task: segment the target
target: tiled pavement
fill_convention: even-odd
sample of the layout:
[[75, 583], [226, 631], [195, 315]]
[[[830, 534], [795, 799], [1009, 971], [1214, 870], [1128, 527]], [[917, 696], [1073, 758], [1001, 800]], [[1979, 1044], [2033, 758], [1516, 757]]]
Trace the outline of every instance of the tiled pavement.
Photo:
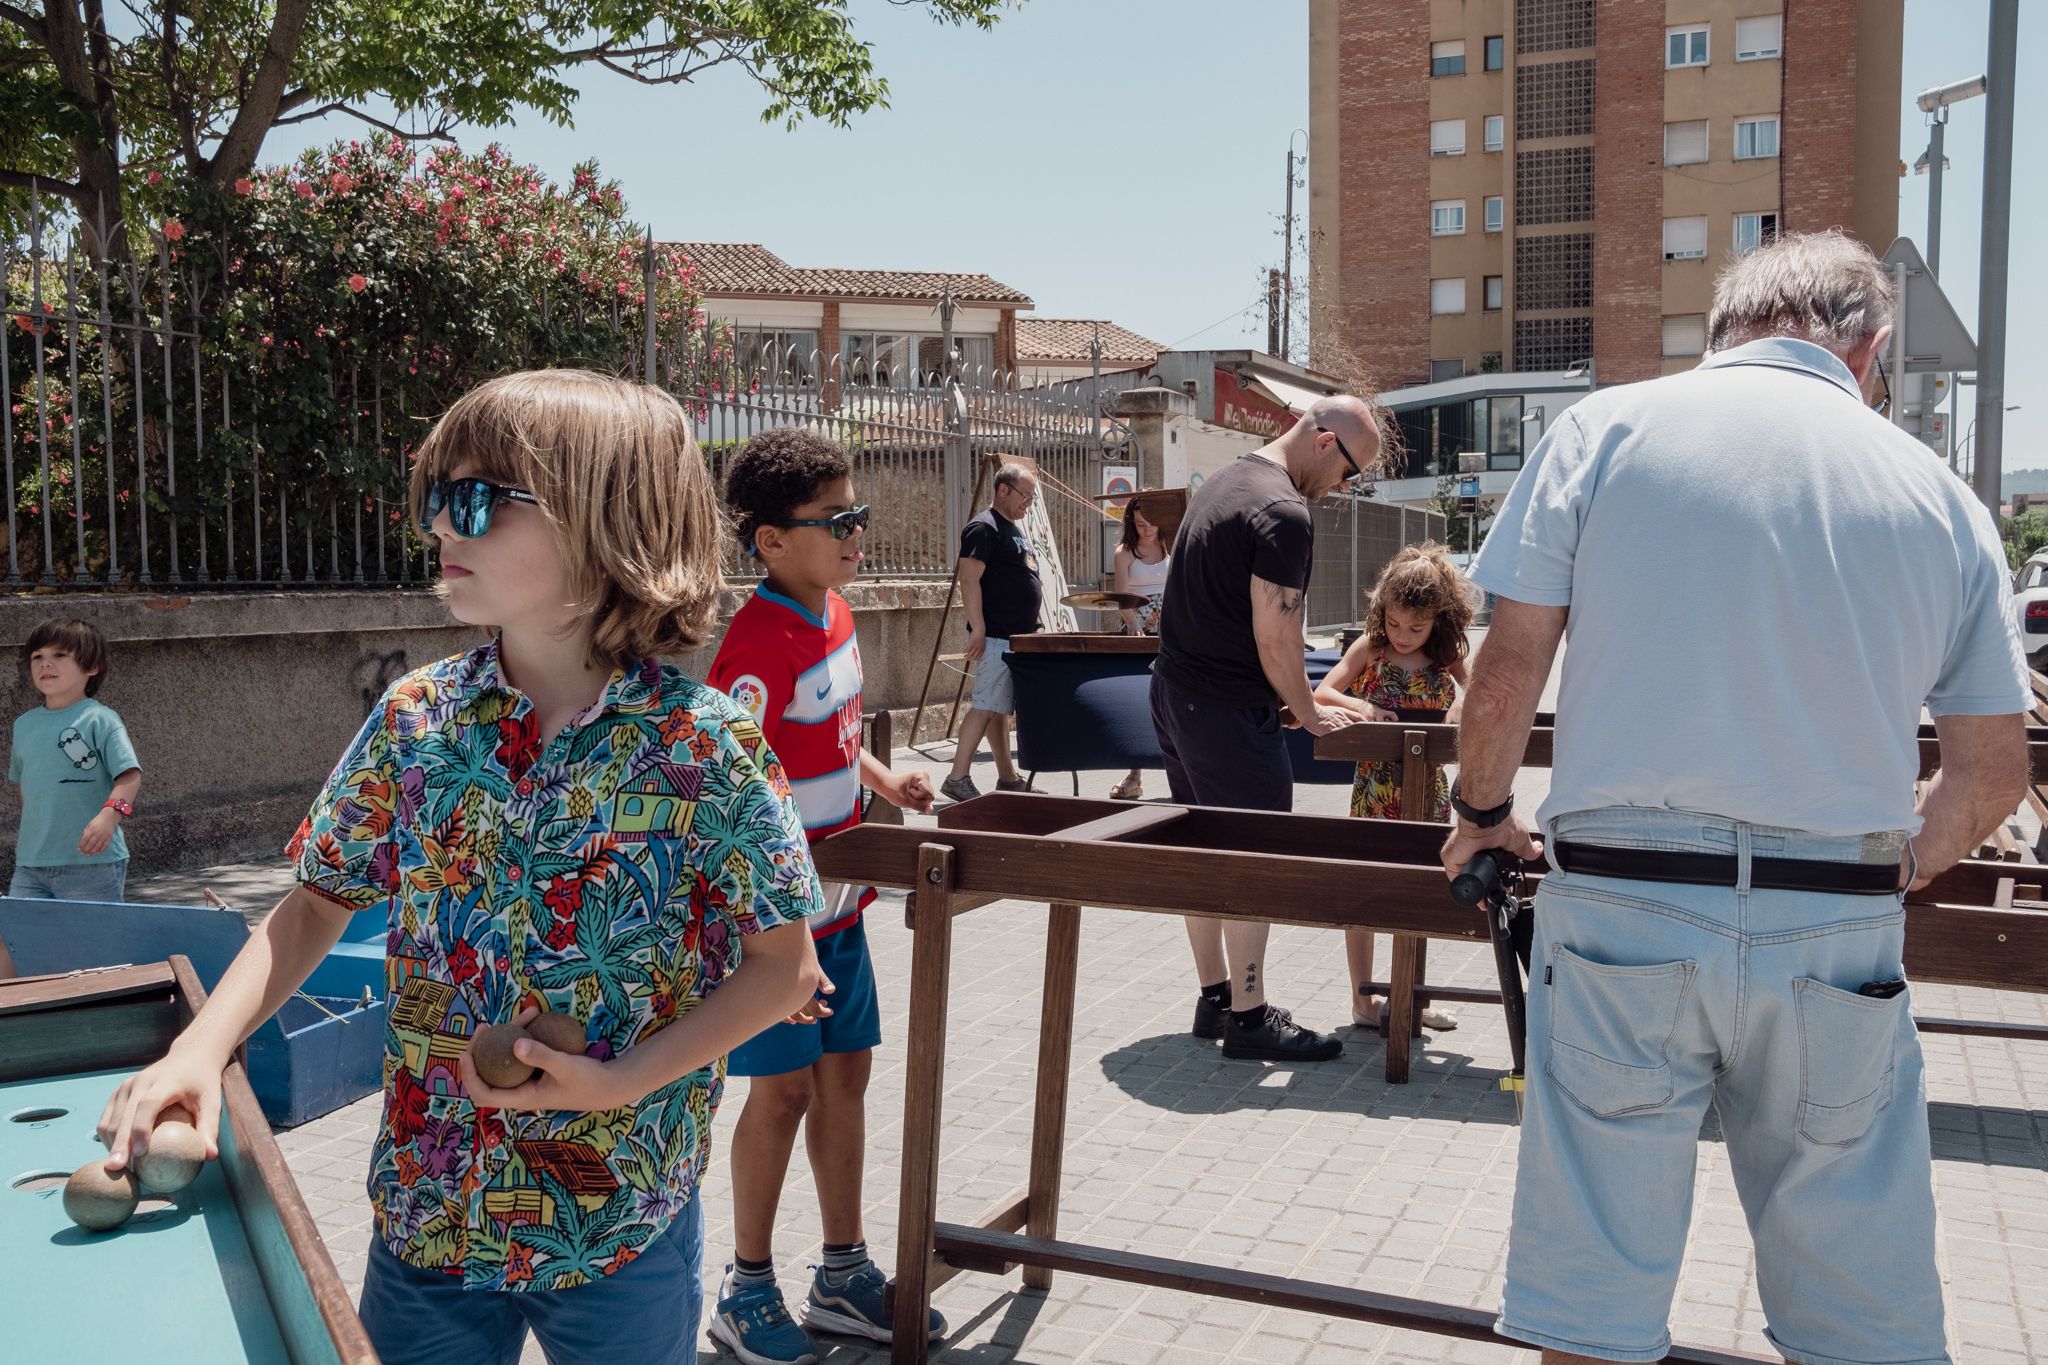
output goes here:
[[[1490, 1309], [1497, 1302], [1515, 1166], [1512, 1102], [1492, 1087], [1509, 1054], [1498, 1012], [1467, 1005], [1458, 1031], [1430, 1037], [1407, 1087], [1386, 1086], [1377, 1036], [1350, 1036], [1341, 1061], [1295, 1070], [1232, 1062], [1186, 1035], [1193, 983], [1180, 923], [1168, 916], [1086, 910], [1060, 1234], [1068, 1238]], [[1926, 1037], [1941, 1239], [1956, 1359], [1969, 1365], [2048, 1363], [2048, 1044]], [[937, 1295], [952, 1330], [934, 1359], [953, 1362], [1175, 1362], [1501, 1362], [1530, 1359], [1515, 1350], [1060, 1274], [1048, 1295], [1021, 1290], [1017, 1279], [964, 1274]], [[941, 1218], [967, 1220], [1022, 1184], [1027, 1164], [1045, 908], [1005, 901], [971, 912], [956, 928], [940, 1201]], [[1673, 1317], [1673, 1334], [1690, 1343], [1766, 1353], [1748, 1242], [1724, 1153], [1710, 1128], [1699, 1148], [1699, 1201]], [[885, 1038], [870, 1090], [867, 1231], [880, 1261], [892, 1265], [910, 940], [896, 894], [871, 911], [870, 936], [883, 993]], [[377, 1101], [372, 1097], [279, 1138], [352, 1292], [363, 1272], [369, 1220], [362, 1190]], [[1340, 1024], [1347, 1007], [1341, 947], [1334, 934], [1281, 928], [1270, 951], [1275, 997], [1314, 1027]], [[783, 1206], [777, 1251], [793, 1305], [819, 1241], [810, 1179], [799, 1155]], [[719, 1113], [707, 1199], [707, 1295], [730, 1248], [730, 1190], [722, 1152], [746, 1089], [735, 1080]], [[134, 888], [139, 899], [187, 898], [203, 883], [245, 906], [277, 893], [281, 869], [247, 867], [156, 878]], [[2048, 1022], [2048, 998], [1928, 987], [1917, 992], [1921, 1013]], [[1476, 947], [1438, 943], [1430, 955], [1435, 980], [1489, 983], [1491, 964]], [[886, 1360], [885, 1353], [840, 1343], [822, 1357], [833, 1365]], [[1340, 811], [1340, 788], [1303, 788], [1301, 809]], [[1083, 791], [1096, 795], [1115, 775], [1087, 775]]]

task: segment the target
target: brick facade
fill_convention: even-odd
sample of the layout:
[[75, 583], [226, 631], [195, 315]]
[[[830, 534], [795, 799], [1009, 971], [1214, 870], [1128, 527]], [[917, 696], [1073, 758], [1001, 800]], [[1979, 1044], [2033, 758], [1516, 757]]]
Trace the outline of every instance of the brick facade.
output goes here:
[[1664, 114], [1664, 7], [1633, 0], [1600, 0], [1597, 22], [1596, 57], [1598, 76], [1595, 98], [1594, 285], [1593, 344], [1599, 382], [1604, 385], [1653, 377], [1660, 373], [1662, 298], [1662, 137]]
[[1314, 224], [1336, 265], [1336, 288], [1314, 303], [1313, 347], [1316, 366], [1349, 376], [1363, 366], [1386, 388], [1427, 380], [1429, 369], [1429, 17], [1427, 4], [1352, 3], [1339, 5], [1339, 68], [1343, 74], [1339, 97], [1336, 222]]
[[[1857, 0], [1785, 0], [1787, 40], [1785, 44], [1781, 174], [1782, 231], [1809, 232], [1835, 227], [1852, 230], [1855, 222], [1858, 25]], [[1882, 251], [1888, 243], [1875, 241], [1872, 249]]]

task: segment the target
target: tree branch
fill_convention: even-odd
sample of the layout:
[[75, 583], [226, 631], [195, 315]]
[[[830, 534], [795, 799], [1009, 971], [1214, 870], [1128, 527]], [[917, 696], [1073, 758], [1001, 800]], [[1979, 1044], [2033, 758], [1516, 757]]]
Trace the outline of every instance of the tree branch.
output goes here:
[[203, 178], [216, 189], [247, 173], [253, 166], [267, 132], [275, 123], [278, 107], [298, 55], [313, 0], [278, 0], [258, 71], [244, 100], [214, 156], [204, 165]]
[[299, 114], [275, 119], [272, 126], [281, 126], [313, 120], [331, 113], [340, 113], [354, 118], [408, 141], [438, 141], [452, 143], [456, 141], [449, 130], [452, 125], [444, 119], [427, 132], [411, 131], [377, 118], [342, 101], [334, 101]]
[[85, 187], [77, 183], [58, 179], [45, 175], [5, 168], [0, 168], [0, 188], [29, 189], [51, 192], [69, 199], [83, 211], [88, 197]]
[[0, 2], [0, 19], [13, 24], [39, 43], [48, 44], [48, 29], [42, 19], [12, 4]]

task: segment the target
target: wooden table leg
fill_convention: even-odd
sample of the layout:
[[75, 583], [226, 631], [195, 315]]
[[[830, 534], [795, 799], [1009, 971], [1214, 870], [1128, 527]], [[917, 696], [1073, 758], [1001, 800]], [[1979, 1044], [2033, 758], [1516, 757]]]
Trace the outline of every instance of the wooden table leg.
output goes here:
[[1386, 1025], [1385, 1078], [1391, 1084], [1405, 1084], [1409, 1078], [1411, 1042], [1416, 1014], [1415, 987], [1420, 978], [1422, 940], [1418, 935], [1393, 934], [1392, 959], [1389, 970], [1389, 993], [1384, 1015]]
[[952, 937], [952, 898], [955, 852], [949, 845], [925, 844], [919, 846], [917, 886], [913, 894], [913, 940], [896, 1270], [892, 1308], [892, 1365], [923, 1365], [928, 1355], [927, 1322], [931, 1296], [930, 1271], [934, 1245]]
[[[1028, 1192], [1027, 1234], [1036, 1238], [1055, 1239], [1057, 1231], [1076, 990], [1081, 908], [1076, 904], [1054, 902], [1050, 907], [1046, 951]], [[1025, 1266], [1022, 1279], [1026, 1288], [1049, 1290], [1053, 1271], [1042, 1266]]]

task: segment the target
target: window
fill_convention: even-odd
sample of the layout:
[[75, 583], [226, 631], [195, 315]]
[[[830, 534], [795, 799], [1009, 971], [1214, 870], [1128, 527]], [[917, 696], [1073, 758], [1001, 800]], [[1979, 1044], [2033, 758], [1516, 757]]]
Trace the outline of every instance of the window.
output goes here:
[[1664, 124], [1664, 165], [1677, 166], [1704, 163], [1709, 159], [1709, 123], [1703, 120]]
[[1504, 116], [1493, 115], [1484, 117], [1483, 128], [1483, 144], [1485, 152], [1501, 152], [1504, 146]]
[[751, 381], [757, 378], [764, 385], [808, 385], [814, 382], [818, 340], [816, 331], [736, 328], [733, 334], [734, 355], [738, 373]]
[[1703, 259], [1706, 254], [1707, 218], [1701, 217], [1669, 218], [1664, 220], [1664, 245], [1663, 256], [1666, 261]]
[[1779, 118], [1774, 115], [1751, 118], [1738, 118], [1735, 123], [1734, 156], [1737, 160], [1776, 157], [1779, 153]]
[[1483, 43], [1483, 70], [1491, 72], [1503, 70], [1504, 64], [1504, 36], [1495, 35], [1486, 37]]
[[1461, 40], [1435, 42], [1431, 46], [1431, 77], [1438, 77], [1462, 75], [1465, 71], [1464, 44]]
[[1709, 30], [1707, 25], [1702, 24], [1667, 28], [1667, 69], [1708, 65]]
[[1523, 414], [1524, 400], [1520, 395], [1495, 397], [1487, 404], [1486, 447], [1489, 455], [1488, 466], [1489, 470], [1518, 469], [1522, 463], [1523, 445]]
[[1432, 156], [1458, 156], [1465, 154], [1466, 132], [1466, 121], [1461, 119], [1431, 121], [1430, 128]]
[[[966, 384], [994, 387], [994, 337], [990, 335], [956, 335], [952, 338], [956, 361], [951, 372], [960, 375]], [[948, 374], [943, 335], [928, 335], [917, 338], [918, 363], [918, 387], [942, 387]]]
[[1736, 60], [1740, 62], [1781, 57], [1782, 50], [1782, 14], [1737, 19], [1735, 28]]
[[1431, 236], [1460, 235], [1465, 234], [1465, 200], [1433, 201], [1431, 205]]
[[1490, 196], [1484, 199], [1484, 230], [1489, 233], [1497, 233], [1503, 231], [1504, 223], [1504, 197]]
[[1733, 249], [1736, 256], [1744, 255], [1775, 240], [1778, 229], [1778, 215], [1774, 212], [1738, 213], [1734, 218]]
[[1460, 359], [1431, 359], [1430, 364], [1430, 382], [1434, 383], [1462, 378], [1464, 374], [1464, 362]]
[[1503, 277], [1498, 275], [1483, 276], [1483, 310], [1490, 312], [1502, 310], [1504, 296]]
[[1665, 316], [1662, 321], [1662, 356], [1669, 358], [1697, 357], [1705, 352], [1706, 320], [1704, 314]]
[[1432, 279], [1430, 284], [1431, 315], [1455, 315], [1466, 313], [1466, 280], [1462, 277], [1441, 279]]
[[1503, 369], [1503, 354], [1499, 351], [1487, 351], [1480, 354], [1480, 374], [1492, 374], [1501, 373]]

